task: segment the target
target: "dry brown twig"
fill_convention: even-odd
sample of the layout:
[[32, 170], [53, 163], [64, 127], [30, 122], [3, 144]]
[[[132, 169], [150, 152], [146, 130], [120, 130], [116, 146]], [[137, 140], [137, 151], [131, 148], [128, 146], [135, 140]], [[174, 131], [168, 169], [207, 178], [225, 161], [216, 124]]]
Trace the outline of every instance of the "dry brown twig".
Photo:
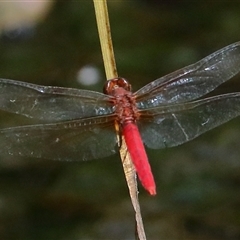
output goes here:
[[[107, 4], [106, 0], [93, 0], [97, 22], [98, 29], [102, 52], [105, 70], [107, 79], [111, 79], [117, 77], [118, 77], [114, 55], [113, 47], [111, 38], [111, 34], [108, 13]], [[135, 169], [133, 165], [129, 154], [127, 150], [126, 144], [124, 138], [122, 138], [120, 149], [120, 154], [129, 190], [132, 203], [135, 211], [135, 215], [137, 230], [137, 238], [141, 240], [145, 240], [146, 238], [141, 214], [140, 207], [138, 199], [138, 193]]]

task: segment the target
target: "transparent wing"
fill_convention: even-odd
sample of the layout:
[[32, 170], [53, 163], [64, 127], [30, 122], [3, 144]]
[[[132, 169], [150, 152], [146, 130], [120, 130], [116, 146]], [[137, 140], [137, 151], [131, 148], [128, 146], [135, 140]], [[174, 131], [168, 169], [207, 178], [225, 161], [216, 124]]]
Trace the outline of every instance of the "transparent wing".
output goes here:
[[148, 84], [139, 90], [134, 95], [136, 96], [138, 108], [143, 109], [159, 106], [160, 104], [175, 103], [180, 103], [196, 99], [212, 91], [218, 86], [240, 72], [240, 42], [237, 42], [221, 49], [218, 51], [206, 57], [194, 64], [181, 69], [154, 81]]
[[91, 118], [52, 124], [32, 125], [27, 126], [2, 129], [0, 131], [0, 154], [7, 154], [15, 156], [20, 156], [41, 158], [57, 160], [67, 160], [74, 161], [95, 159], [105, 157], [114, 154], [116, 151], [116, 133], [114, 129], [114, 116], [104, 116], [106, 117]]
[[144, 110], [140, 111], [141, 115], [141, 118], [139, 122], [139, 129], [144, 142], [149, 148], [157, 149], [160, 148], [176, 146], [189, 141], [195, 138], [203, 133], [228, 121], [240, 115], [240, 93], [230, 93], [199, 100], [193, 102], [182, 104], [177, 104], [155, 108], [155, 109]]
[[90, 117], [94, 116], [111, 114], [113, 111], [112, 106], [110, 102], [111, 96], [108, 96], [101, 93], [77, 89], [37, 85], [29, 83], [5, 79], [0, 79], [0, 109], [6, 111], [27, 116], [27, 117], [50, 121], [57, 121], [72, 120], [78, 118]]

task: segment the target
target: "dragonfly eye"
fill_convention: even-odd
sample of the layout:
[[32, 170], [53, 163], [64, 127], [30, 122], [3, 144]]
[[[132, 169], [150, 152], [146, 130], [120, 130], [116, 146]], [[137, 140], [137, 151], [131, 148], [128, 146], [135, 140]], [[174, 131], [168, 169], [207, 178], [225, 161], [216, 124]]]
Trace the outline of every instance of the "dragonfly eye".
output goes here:
[[120, 78], [116, 78], [108, 80], [107, 81], [104, 86], [103, 91], [106, 94], [111, 95], [111, 94], [115, 89], [119, 87], [123, 88], [128, 91], [131, 91], [131, 86], [126, 79], [119, 77]]

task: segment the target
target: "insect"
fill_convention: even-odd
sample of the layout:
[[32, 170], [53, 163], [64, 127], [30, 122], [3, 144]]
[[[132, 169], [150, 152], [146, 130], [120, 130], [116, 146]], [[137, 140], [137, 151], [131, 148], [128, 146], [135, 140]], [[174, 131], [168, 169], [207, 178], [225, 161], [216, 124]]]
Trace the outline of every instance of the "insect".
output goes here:
[[125, 78], [117, 78], [106, 81], [103, 93], [78, 89], [47, 86], [43, 86], [12, 80], [0, 79], [0, 109], [32, 118], [48, 121], [48, 123], [0, 129], [0, 153], [16, 156], [24, 156], [69, 161], [87, 160], [101, 158], [117, 153], [117, 139], [116, 128], [119, 134], [124, 136], [131, 157], [140, 180], [147, 191], [152, 195], [156, 195], [156, 187], [144, 146], [154, 149], [176, 146], [189, 141], [203, 133], [235, 117], [240, 115], [240, 92], [229, 93], [210, 97], [201, 98], [232, 77], [240, 71], [240, 41], [225, 47], [195, 63], [151, 82], [133, 94], [130, 85]]

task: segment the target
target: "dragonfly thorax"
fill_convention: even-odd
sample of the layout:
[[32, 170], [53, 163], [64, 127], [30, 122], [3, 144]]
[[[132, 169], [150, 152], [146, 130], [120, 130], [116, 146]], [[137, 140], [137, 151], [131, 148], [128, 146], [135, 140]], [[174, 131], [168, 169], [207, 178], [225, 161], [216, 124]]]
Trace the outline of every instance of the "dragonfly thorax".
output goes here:
[[115, 112], [118, 118], [118, 120], [121, 125], [124, 125], [131, 122], [136, 122], [136, 121], [139, 117], [138, 109], [137, 108], [135, 98], [132, 92], [128, 91], [121, 87], [117, 87], [113, 92], [114, 100]]

